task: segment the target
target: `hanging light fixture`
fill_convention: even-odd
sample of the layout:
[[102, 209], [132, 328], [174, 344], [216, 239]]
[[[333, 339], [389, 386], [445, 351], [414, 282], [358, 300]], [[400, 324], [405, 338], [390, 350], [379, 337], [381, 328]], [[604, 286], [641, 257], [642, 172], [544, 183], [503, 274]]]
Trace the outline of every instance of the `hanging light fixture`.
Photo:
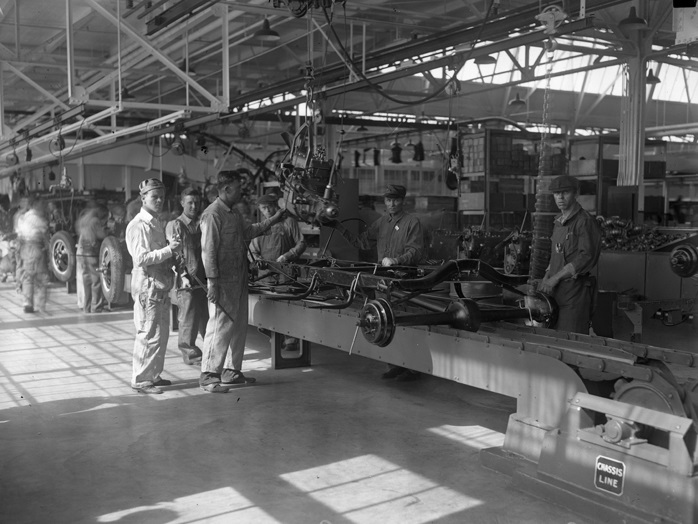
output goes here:
[[514, 99], [511, 99], [508, 103], [509, 107], [515, 108], [518, 107], [524, 107], [527, 105], [525, 100], [521, 99], [519, 93], [517, 93]]
[[368, 130], [362, 123], [356, 130], [357, 132], [361, 132], [361, 133], [369, 131]]
[[481, 55], [483, 56], [479, 56], [474, 59], [474, 63], [477, 65], [493, 65], [497, 62], [496, 58], [490, 55]]
[[635, 6], [631, 6], [628, 17], [623, 19], [619, 22], [619, 29], [626, 31], [639, 31], [648, 29], [648, 26], [646, 20], [638, 16], [636, 10]]
[[134, 99], [135, 97], [131, 94], [130, 93], [127, 87], [123, 87], [121, 93], [121, 99], [123, 100], [130, 99]]
[[660, 78], [655, 75], [652, 68], [650, 68], [646, 77], [646, 84], [651, 85], [655, 85], [661, 82]]
[[280, 34], [272, 29], [271, 29], [269, 21], [265, 16], [262, 27], [258, 30], [253, 35], [256, 40], [272, 42], [280, 40]]

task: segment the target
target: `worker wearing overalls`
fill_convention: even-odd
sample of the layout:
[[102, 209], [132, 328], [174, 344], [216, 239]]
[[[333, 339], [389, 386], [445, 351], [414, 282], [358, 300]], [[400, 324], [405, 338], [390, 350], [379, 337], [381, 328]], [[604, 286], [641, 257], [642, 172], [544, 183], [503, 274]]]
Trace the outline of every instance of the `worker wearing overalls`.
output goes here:
[[601, 231], [597, 222], [577, 201], [579, 186], [578, 179], [565, 175], [553, 178], [549, 189], [553, 193], [556, 204], [562, 213], [555, 219], [551, 242], [551, 251], [550, 262], [545, 275], [538, 287], [539, 291], [551, 295], [555, 300], [559, 308], [558, 318], [554, 329], [588, 335], [596, 287], [596, 279], [593, 274], [599, 258], [601, 249]]
[[178, 347], [182, 355], [184, 363], [188, 365], [197, 365], [201, 363], [202, 350], [195, 345], [198, 333], [205, 339], [205, 330], [208, 319], [208, 310], [207, 291], [203, 286], [206, 279], [203, 263], [201, 257], [201, 232], [198, 218], [201, 205], [199, 191], [190, 187], [182, 191], [180, 200], [183, 210], [182, 214], [176, 219], [168, 223], [166, 230], [168, 239], [179, 238], [182, 243], [182, 251], [175, 255], [175, 265], [177, 273], [178, 328]]
[[[399, 185], [388, 185], [383, 195], [387, 213], [370, 225], [363, 236], [372, 242], [376, 242], [378, 259], [381, 266], [386, 267], [399, 265], [404, 266], [415, 266], [422, 260], [424, 253], [424, 235], [422, 226], [418, 218], [404, 211], [404, 202], [407, 190], [405, 186]], [[382, 378], [387, 379], [396, 378], [401, 381], [409, 381], [416, 380], [420, 376], [418, 372], [394, 365], [389, 364], [386, 372], [382, 374]]]
[[148, 394], [159, 394], [163, 392], [159, 387], [172, 384], [169, 380], [162, 379], [160, 375], [163, 370], [169, 336], [170, 324], [169, 316], [171, 307], [169, 293], [174, 284], [173, 255], [181, 250], [180, 242], [174, 239], [168, 244], [163, 223], [160, 219], [165, 197], [165, 186], [159, 179], [151, 178], [143, 181], [139, 186], [142, 204], [141, 210], [129, 223], [126, 230], [126, 244], [133, 261], [133, 268], [131, 278], [131, 292], [134, 302], [134, 323], [137, 331], [134, 343], [131, 386], [136, 392]]
[[203, 390], [213, 393], [226, 393], [229, 385], [251, 383], [256, 379], [244, 375], [241, 370], [244, 354], [248, 321], [248, 272], [247, 243], [253, 238], [262, 234], [286, 216], [281, 209], [271, 218], [255, 224], [246, 224], [234, 205], [241, 199], [241, 177], [237, 171], [223, 171], [218, 174], [218, 198], [206, 208], [201, 217], [202, 245], [202, 259], [207, 279], [209, 307], [209, 317], [202, 352], [201, 373], [199, 383]]
[[[290, 216], [281, 222], [272, 226], [268, 231], [252, 240], [250, 244], [250, 256], [253, 262], [260, 261], [291, 262], [297, 260], [307, 248], [297, 220]], [[278, 201], [280, 196], [275, 193], [270, 193], [260, 197], [257, 202], [258, 208], [265, 219], [271, 218], [279, 209]], [[300, 349], [299, 342], [296, 337], [286, 336], [282, 345], [282, 350], [291, 351], [296, 351]], [[280, 283], [288, 279], [277, 272], [271, 275], [261, 278], [258, 282]]]
[[[306, 244], [296, 219], [290, 216], [281, 222], [271, 227], [268, 231], [252, 240], [250, 244], [250, 252], [253, 260], [261, 260], [281, 262], [289, 262], [297, 260], [306, 249]], [[257, 203], [262, 216], [266, 219], [271, 218], [279, 209], [278, 201], [279, 197], [277, 193], [270, 193], [259, 198]], [[261, 281], [275, 281], [280, 274], [277, 273]]]

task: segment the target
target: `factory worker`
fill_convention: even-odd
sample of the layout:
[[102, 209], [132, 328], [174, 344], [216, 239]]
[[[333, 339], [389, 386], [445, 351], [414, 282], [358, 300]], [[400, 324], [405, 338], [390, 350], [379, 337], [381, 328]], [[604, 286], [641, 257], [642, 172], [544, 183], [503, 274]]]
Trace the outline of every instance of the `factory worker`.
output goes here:
[[591, 312], [596, 284], [594, 273], [601, 251], [601, 231], [597, 221], [576, 201], [580, 183], [575, 177], [564, 175], [555, 178], [551, 181], [550, 188], [561, 214], [555, 218], [551, 242], [551, 253], [549, 266], [537, 289], [553, 297], [559, 308], [557, 323], [554, 327], [558, 330], [585, 334], [589, 333]]
[[[307, 248], [297, 220], [293, 217], [289, 216], [282, 221], [272, 226], [268, 231], [252, 240], [250, 244], [250, 255], [253, 261], [264, 261], [291, 262], [297, 260]], [[280, 197], [277, 193], [272, 192], [260, 197], [257, 202], [260, 212], [265, 219], [271, 218], [279, 209], [278, 201]], [[299, 349], [299, 341], [294, 337], [286, 337], [282, 346], [282, 350], [295, 351]], [[274, 274], [262, 279], [261, 281], [275, 283], [284, 277], [278, 274]]]
[[76, 251], [78, 268], [77, 272], [82, 280], [84, 294], [82, 304], [83, 310], [87, 313], [103, 312], [106, 302], [101, 285], [101, 275], [98, 270], [99, 264], [99, 254], [102, 240], [107, 236], [106, 227], [110, 212], [106, 206], [97, 204], [86, 208], [77, 220], [76, 229], [79, 234]]
[[170, 380], [162, 379], [160, 375], [163, 371], [170, 327], [169, 315], [171, 306], [169, 292], [174, 285], [173, 256], [181, 250], [180, 242], [174, 238], [168, 245], [165, 232], [165, 226], [160, 218], [165, 198], [165, 186], [159, 179], [151, 178], [143, 181], [139, 186], [142, 208], [129, 223], [126, 230], [126, 240], [127, 248], [133, 260], [133, 267], [131, 279], [131, 291], [134, 302], [134, 320], [136, 331], [133, 354], [133, 367], [131, 385], [136, 392], [148, 394], [159, 394], [163, 392], [159, 386], [166, 386], [171, 384]]
[[[254, 260], [267, 260], [279, 262], [288, 262], [297, 260], [307, 248], [297, 220], [293, 217], [287, 216], [285, 220], [276, 224], [263, 234], [253, 239], [250, 244], [250, 252]], [[262, 216], [267, 220], [279, 211], [278, 201], [280, 196], [276, 193], [269, 193], [259, 198], [257, 204]]]
[[255, 224], [246, 224], [241, 215], [235, 208], [242, 195], [240, 173], [231, 170], [219, 172], [217, 182], [218, 198], [203, 211], [201, 218], [202, 244], [202, 258], [207, 279], [209, 307], [209, 316], [203, 348], [200, 381], [200, 386], [206, 391], [214, 393], [226, 393], [230, 385], [252, 383], [256, 379], [244, 375], [241, 370], [244, 352], [248, 322], [248, 272], [247, 243], [253, 238], [263, 233], [276, 223], [283, 221], [285, 214], [283, 210], [278, 210], [272, 217]]
[[[378, 262], [383, 266], [406, 265], [417, 265], [421, 260], [424, 254], [424, 235], [422, 226], [418, 218], [404, 211], [404, 202], [407, 190], [405, 186], [399, 185], [388, 185], [383, 195], [386, 209], [386, 214], [370, 225], [364, 235], [372, 242], [377, 242]], [[381, 377], [388, 379], [396, 378], [401, 381], [410, 381], [419, 378], [419, 373], [399, 366], [389, 365], [389, 369]]]
[[16, 226], [19, 245], [19, 260], [17, 272], [21, 279], [21, 287], [24, 299], [23, 304], [24, 313], [44, 312], [47, 296], [47, 288], [49, 280], [48, 267], [48, 257], [49, 227], [46, 215], [46, 206], [43, 200], [39, 199], [28, 205], [28, 210], [19, 216]]
[[196, 189], [189, 187], [182, 191], [180, 201], [183, 211], [179, 217], [168, 223], [166, 230], [168, 239], [180, 238], [182, 243], [182, 251], [175, 255], [175, 265], [177, 273], [178, 331], [178, 347], [182, 355], [184, 363], [189, 365], [200, 364], [202, 353], [200, 348], [195, 345], [198, 333], [204, 338], [208, 314], [207, 290], [203, 287], [206, 281], [204, 268], [201, 256], [201, 231], [199, 221], [201, 206], [201, 197]]

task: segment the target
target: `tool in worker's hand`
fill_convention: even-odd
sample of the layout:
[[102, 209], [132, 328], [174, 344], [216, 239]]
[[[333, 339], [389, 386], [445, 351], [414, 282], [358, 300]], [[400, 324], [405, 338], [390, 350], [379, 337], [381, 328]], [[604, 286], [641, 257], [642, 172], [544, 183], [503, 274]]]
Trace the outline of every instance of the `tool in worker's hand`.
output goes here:
[[[235, 320], [227, 311], [223, 306], [218, 303], [215, 303], [216, 307], [220, 308], [227, 317], [233, 322], [235, 322]], [[194, 279], [202, 288], [207, 290], [208, 286], [204, 285], [202, 281], [195, 275], [191, 275]]]

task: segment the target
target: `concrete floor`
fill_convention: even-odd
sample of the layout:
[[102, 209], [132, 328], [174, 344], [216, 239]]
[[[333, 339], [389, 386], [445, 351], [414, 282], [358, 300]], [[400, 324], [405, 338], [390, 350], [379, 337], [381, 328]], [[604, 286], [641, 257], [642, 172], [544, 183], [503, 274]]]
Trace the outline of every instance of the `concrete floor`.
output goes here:
[[52, 286], [47, 315], [24, 315], [12, 282], [0, 285], [0, 523], [185, 523], [204, 522], [330, 524], [369, 523], [490, 523], [583, 524], [591, 521], [511, 488], [509, 477], [484, 468], [477, 457], [481, 448], [501, 445], [508, 416], [515, 408], [515, 400], [432, 377], [408, 384], [379, 379], [384, 366], [368, 359], [313, 345], [313, 367], [272, 371], [268, 339], [250, 328], [244, 371], [259, 378], [256, 385], [240, 387], [226, 395], [209, 395], [198, 388], [198, 370], [183, 364], [176, 348], [176, 333], [171, 337], [164, 375], [175, 383], [161, 396], [136, 395], [129, 387], [134, 326], [128, 309], [93, 315], [81, 313], [63, 287]]

